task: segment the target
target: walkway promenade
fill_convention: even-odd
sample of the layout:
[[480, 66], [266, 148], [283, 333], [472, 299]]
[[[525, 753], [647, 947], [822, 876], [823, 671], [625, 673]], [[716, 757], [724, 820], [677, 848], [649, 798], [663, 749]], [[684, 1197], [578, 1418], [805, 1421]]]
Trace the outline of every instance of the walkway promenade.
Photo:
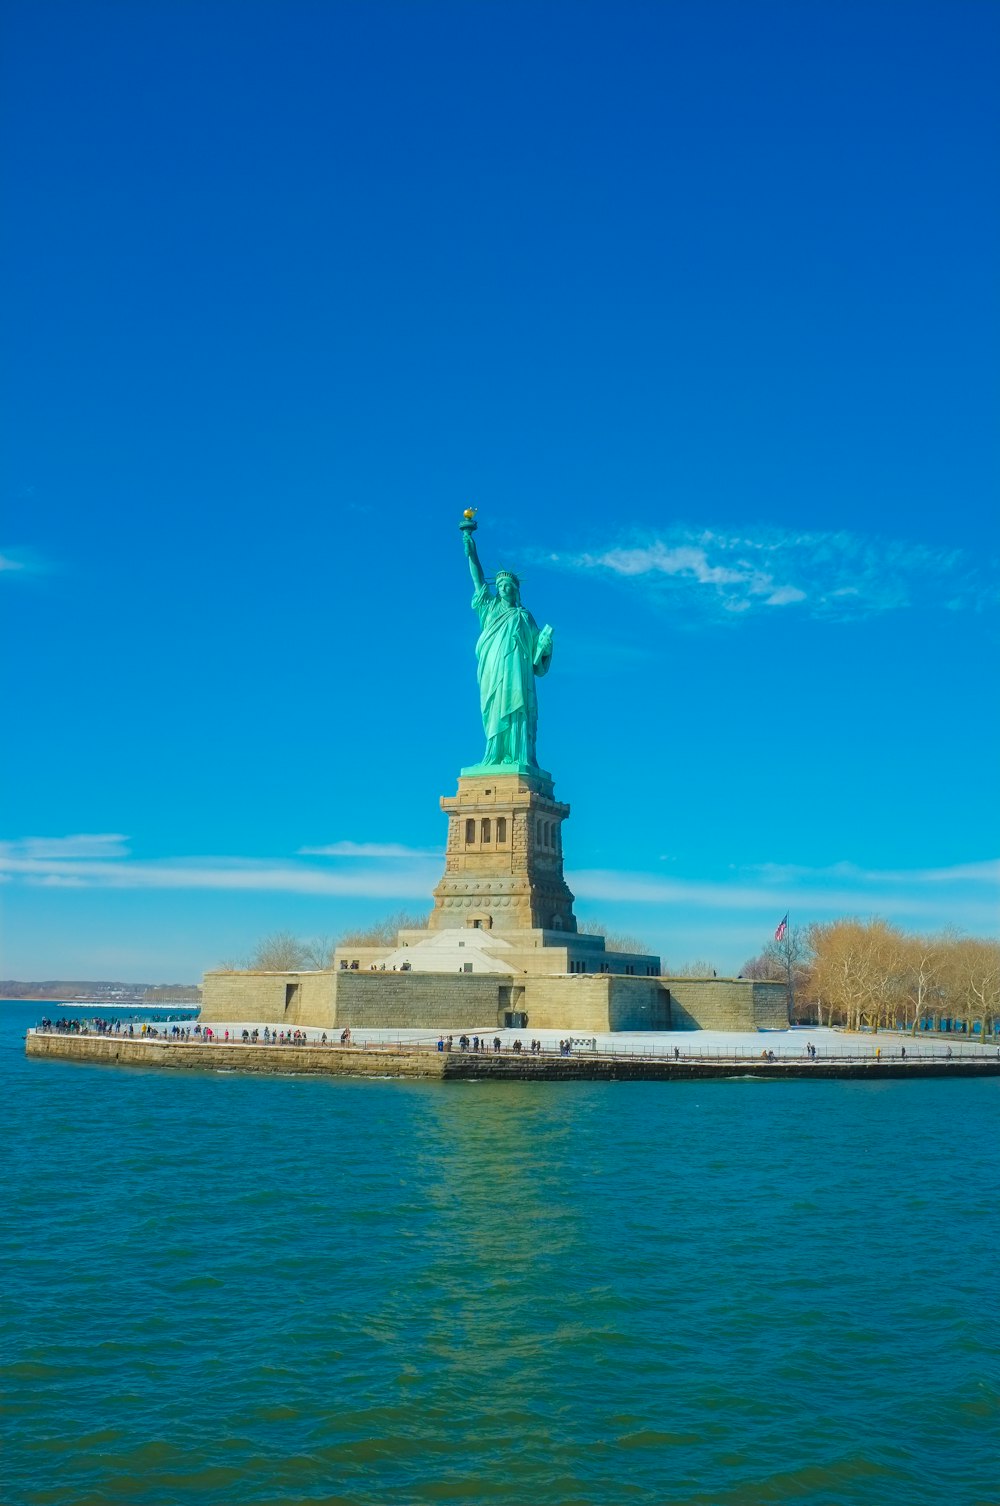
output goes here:
[[571, 1039], [568, 1049], [546, 1044], [540, 1051], [515, 1050], [513, 1032], [489, 1035], [486, 1050], [461, 1049], [453, 1040], [451, 1049], [439, 1049], [435, 1038], [366, 1040], [343, 1045], [310, 1038], [284, 1044], [213, 1038], [71, 1032], [38, 1029], [26, 1034], [26, 1053], [34, 1058], [159, 1069], [278, 1074], [393, 1076], [464, 1080], [697, 1080], [742, 1077], [773, 1079], [893, 1079], [1000, 1076], [1000, 1049], [965, 1043], [958, 1049], [892, 1037], [871, 1037], [860, 1052], [856, 1041], [846, 1037], [843, 1050], [835, 1051], [826, 1040], [834, 1032], [823, 1032], [824, 1046], [807, 1055], [805, 1039], [798, 1039], [796, 1051], [770, 1049], [767, 1035], [752, 1038], [755, 1047], [724, 1048], [700, 1042], [697, 1033], [685, 1033], [683, 1049], [674, 1035], [665, 1043], [635, 1045], [635, 1038], [611, 1044], [607, 1038]]

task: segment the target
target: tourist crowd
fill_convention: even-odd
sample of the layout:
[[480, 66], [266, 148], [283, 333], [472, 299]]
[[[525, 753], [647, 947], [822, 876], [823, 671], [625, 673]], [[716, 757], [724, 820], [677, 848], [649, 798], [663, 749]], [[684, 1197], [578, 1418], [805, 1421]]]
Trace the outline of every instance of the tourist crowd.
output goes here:
[[204, 1040], [214, 1040], [214, 1033], [210, 1027], [195, 1025], [191, 1027], [174, 1024], [168, 1029], [165, 1024], [160, 1030], [152, 1023], [141, 1023], [136, 1030], [136, 1022], [118, 1019], [93, 1018], [88, 1020], [65, 1018], [55, 1019], [43, 1018], [36, 1028], [42, 1032], [79, 1035], [122, 1036], [132, 1038], [188, 1040], [194, 1037]]
[[[525, 1053], [526, 1048], [520, 1038], [516, 1038], [505, 1047], [499, 1036], [494, 1036], [491, 1042], [486, 1036], [463, 1034], [458, 1037], [458, 1049], [463, 1052], [500, 1054], [503, 1050], [516, 1055]], [[571, 1056], [574, 1045], [583, 1045], [592, 1050], [596, 1050], [596, 1039], [576, 1042], [573, 1038], [561, 1039], [557, 1047], [547, 1046], [539, 1039], [532, 1038], [526, 1052], [536, 1056], [544, 1052], [555, 1052], [562, 1056]], [[436, 1046], [439, 1052], [451, 1052], [455, 1046], [455, 1036], [450, 1034], [446, 1036], [440, 1035]]]
[[[96, 1018], [89, 1020], [43, 1018], [38, 1027], [39, 1031], [81, 1035], [120, 1036], [180, 1042], [191, 1041], [289, 1046], [328, 1045], [333, 1043], [325, 1030], [319, 1037], [311, 1037], [302, 1029], [273, 1029], [269, 1026], [249, 1028], [244, 1026], [238, 1035], [226, 1028], [219, 1035], [210, 1025], [164, 1025], [160, 1028], [150, 1023], [142, 1023], [136, 1028], [136, 1022]], [[519, 1037], [505, 1045], [497, 1034], [490, 1040], [485, 1036], [463, 1034], [458, 1037], [457, 1047], [461, 1052], [525, 1054], [538, 1055], [543, 1053], [570, 1056], [575, 1046], [596, 1050], [596, 1040], [561, 1039], [557, 1047], [546, 1045], [539, 1039], [533, 1038], [526, 1047]], [[449, 1052], [455, 1049], [455, 1036], [442, 1034], [437, 1041], [437, 1051]], [[339, 1032], [339, 1045], [351, 1045], [350, 1026]]]
[[[88, 1020], [45, 1017], [36, 1028], [39, 1032], [87, 1036], [91, 1035], [162, 1040], [171, 1043], [216, 1043], [289, 1047], [352, 1045], [351, 1027], [344, 1027], [334, 1039], [325, 1031], [311, 1037], [304, 1029], [280, 1029], [269, 1026], [224, 1030], [219, 1034], [209, 1025], [162, 1022], [158, 1025], [118, 1019], [93, 1018]], [[494, 1055], [501, 1054], [568, 1057], [582, 1051], [589, 1055], [598, 1051], [597, 1037], [568, 1037], [552, 1045], [533, 1037], [526, 1047], [519, 1036], [505, 1044], [499, 1036], [462, 1033], [457, 1039], [453, 1034], [439, 1034], [436, 1051]], [[672, 1047], [673, 1061], [717, 1060], [726, 1056], [727, 1052], [682, 1052], [676, 1044]], [[763, 1048], [758, 1058], [769, 1063], [793, 1064], [792, 1053]], [[901, 1061], [918, 1061], [931, 1055], [954, 1056], [950, 1044], [941, 1053], [908, 1053], [905, 1045], [899, 1046], [898, 1055]], [[887, 1047], [874, 1043], [867, 1056], [878, 1061], [895, 1054]], [[821, 1060], [815, 1044], [808, 1040], [801, 1049], [811, 1062]], [[825, 1050], [822, 1060], [846, 1060], [848, 1054]], [[404, 1042], [385, 1043], [419, 1048], [427, 1042]], [[734, 1061], [751, 1053], [732, 1051]], [[612, 1049], [604, 1048], [604, 1054], [618, 1054]], [[638, 1054], [626, 1049], [628, 1055]]]

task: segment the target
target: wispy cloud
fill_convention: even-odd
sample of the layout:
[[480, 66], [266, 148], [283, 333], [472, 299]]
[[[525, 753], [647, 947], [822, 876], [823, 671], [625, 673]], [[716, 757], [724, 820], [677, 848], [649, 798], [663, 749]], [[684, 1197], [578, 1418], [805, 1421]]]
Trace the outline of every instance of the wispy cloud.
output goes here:
[[0, 842], [0, 859], [23, 859], [32, 860], [93, 858], [98, 859], [124, 858], [130, 855], [126, 836], [119, 834], [74, 834], [60, 837], [29, 837], [7, 842]]
[[297, 849], [298, 855], [370, 859], [399, 858], [421, 858], [438, 855], [435, 850], [411, 848], [402, 844], [388, 843], [357, 843], [346, 839], [326, 845], [313, 847], [308, 846]]
[[0, 573], [11, 579], [21, 577], [51, 573], [55, 567], [34, 550], [28, 547], [3, 546], [0, 550]]
[[818, 868], [795, 865], [764, 864], [743, 871], [758, 873], [764, 882], [777, 883], [800, 882], [824, 882], [830, 879], [874, 886], [899, 883], [921, 886], [932, 885], [989, 884], [1000, 894], [1000, 859], [940, 868], [900, 870], [871, 870], [846, 862]]
[[126, 837], [116, 834], [46, 838], [32, 837], [0, 843], [0, 878], [48, 889], [163, 890], [263, 892], [367, 898], [427, 898], [440, 876], [441, 857], [396, 844], [337, 843], [326, 849], [301, 848], [300, 855], [314, 854], [350, 859], [368, 857], [368, 863], [313, 864], [292, 858], [272, 860], [237, 857], [190, 857], [141, 860], [131, 858]]
[[428, 897], [439, 875], [439, 862], [430, 872], [417, 869], [360, 869], [349, 873], [289, 862], [254, 862], [220, 859], [209, 863], [195, 859], [119, 862], [80, 861], [69, 863], [0, 859], [7, 875], [32, 886], [54, 888], [161, 890], [212, 890], [384, 898]]
[[732, 619], [751, 613], [784, 608], [831, 620], [850, 620], [927, 602], [949, 610], [981, 608], [998, 600], [991, 576], [964, 551], [889, 540], [847, 532], [804, 533], [766, 527], [735, 532], [677, 526], [650, 538], [621, 542], [588, 553], [546, 556], [550, 564], [638, 582], [663, 606]]
[[797, 911], [798, 921], [825, 920], [844, 915], [877, 913], [911, 927], [933, 929], [948, 925], [993, 933], [1000, 928], [1000, 860], [941, 869], [868, 871], [846, 862], [822, 869], [791, 865], [760, 865], [755, 868], [734, 870], [728, 877], [715, 880], [693, 880], [650, 874], [587, 869], [567, 876], [571, 888], [581, 901], [670, 907], [693, 912], [757, 913], [777, 920], [785, 910]]
[[[825, 867], [765, 864], [732, 869], [715, 877], [689, 878], [652, 873], [589, 869], [566, 875], [583, 909], [597, 905], [630, 906], [630, 924], [684, 930], [701, 924], [717, 926], [721, 945], [731, 930], [756, 926], [765, 938], [786, 909], [801, 921], [830, 919], [839, 915], [876, 913], [914, 928], [937, 929], [948, 924], [986, 934], [996, 933], [1000, 860], [984, 860], [937, 868], [871, 870], [845, 861]], [[266, 892], [307, 896], [428, 902], [441, 873], [442, 855], [398, 844], [338, 842], [322, 847], [303, 847], [295, 857], [272, 859], [210, 856], [140, 860], [130, 857], [124, 836], [114, 835], [24, 839], [0, 844], [0, 880], [51, 890], [140, 890]]]

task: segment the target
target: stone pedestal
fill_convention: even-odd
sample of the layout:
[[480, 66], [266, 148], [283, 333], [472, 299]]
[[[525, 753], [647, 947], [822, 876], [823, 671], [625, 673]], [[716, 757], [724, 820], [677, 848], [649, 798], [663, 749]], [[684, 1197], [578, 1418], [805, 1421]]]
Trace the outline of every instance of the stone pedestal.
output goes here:
[[434, 908], [428, 922], [430, 930], [473, 927], [500, 932], [537, 930], [576, 933], [572, 896], [563, 877], [561, 826], [569, 814], [569, 806], [554, 799], [552, 776], [540, 770], [512, 770], [510, 766], [490, 767], [479, 765], [461, 773], [457, 795], [440, 802], [449, 819], [445, 874], [434, 892]]

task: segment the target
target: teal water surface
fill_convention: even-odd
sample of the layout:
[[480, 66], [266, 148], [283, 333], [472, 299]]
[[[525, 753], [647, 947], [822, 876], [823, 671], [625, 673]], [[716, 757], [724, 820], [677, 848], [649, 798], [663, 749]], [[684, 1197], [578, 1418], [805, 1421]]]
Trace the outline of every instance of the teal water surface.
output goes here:
[[0, 1497], [7, 1506], [175, 1506], [456, 1503], [743, 1506], [777, 1503], [983, 1506], [1000, 1501], [1000, 1411], [997, 1123], [1000, 1081], [453, 1084], [196, 1075], [25, 1061], [22, 1036], [40, 1006], [4, 1005], [1, 1014], [6, 1252], [1, 1347], [5, 1439]]

